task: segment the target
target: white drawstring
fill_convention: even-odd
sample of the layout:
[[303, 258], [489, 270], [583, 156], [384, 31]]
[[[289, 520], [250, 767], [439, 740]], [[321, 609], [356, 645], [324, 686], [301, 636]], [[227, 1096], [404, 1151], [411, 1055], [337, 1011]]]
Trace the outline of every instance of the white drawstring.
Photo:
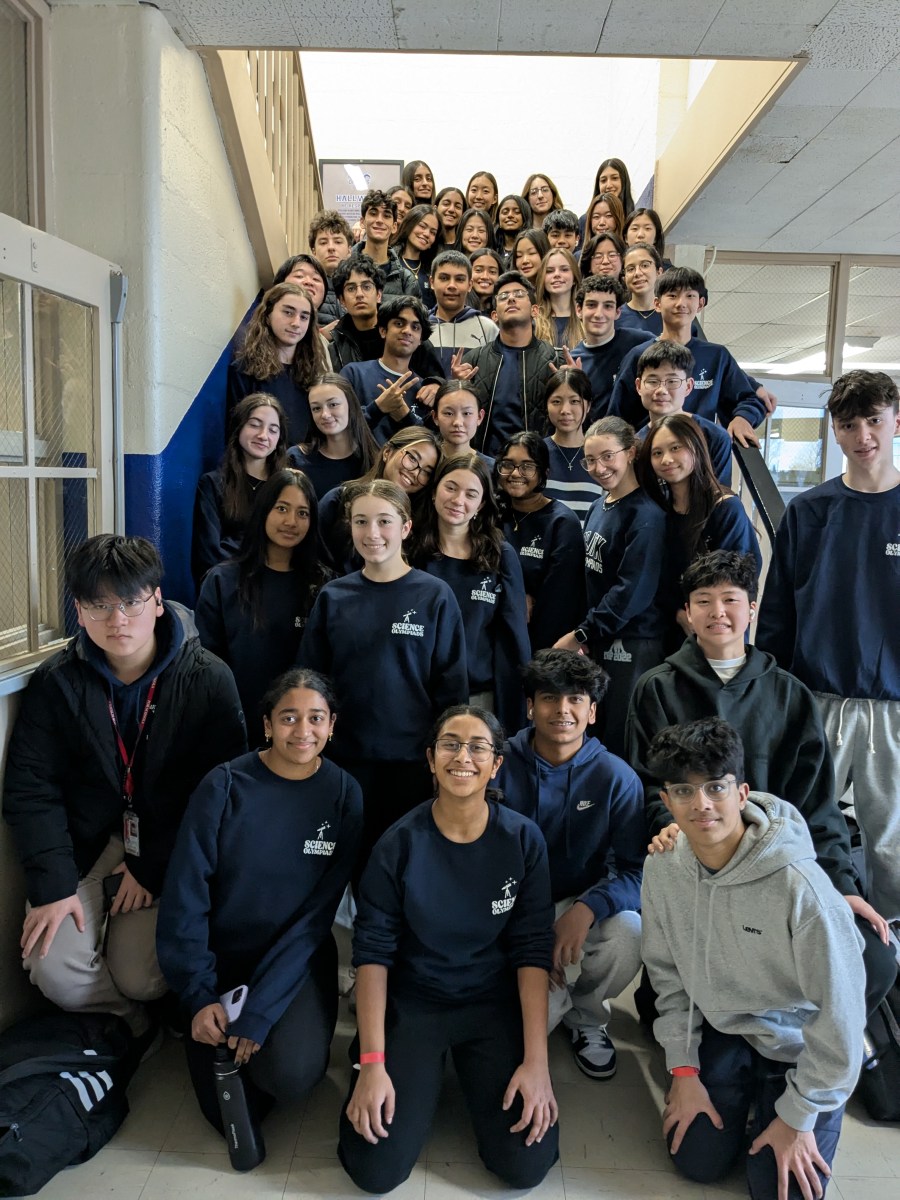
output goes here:
[[870, 754], [875, 754], [874, 737], [874, 708], [872, 700], [870, 698], [867, 702], [869, 714], [868, 750]]
[[843, 743], [842, 732], [844, 713], [845, 708], [850, 698], [845, 698], [842, 702], [839, 712], [839, 719], [836, 740], [836, 744], [839, 748]]

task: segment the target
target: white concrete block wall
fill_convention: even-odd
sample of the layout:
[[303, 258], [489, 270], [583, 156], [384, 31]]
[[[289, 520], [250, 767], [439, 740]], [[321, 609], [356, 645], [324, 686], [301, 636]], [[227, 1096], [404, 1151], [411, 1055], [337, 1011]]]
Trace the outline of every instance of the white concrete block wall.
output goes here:
[[130, 281], [125, 333], [125, 404], [127, 453], [157, 453], [164, 447], [257, 290], [257, 272], [201, 61], [177, 39], [165, 18], [150, 6], [55, 7], [51, 27], [52, 233], [121, 264]]

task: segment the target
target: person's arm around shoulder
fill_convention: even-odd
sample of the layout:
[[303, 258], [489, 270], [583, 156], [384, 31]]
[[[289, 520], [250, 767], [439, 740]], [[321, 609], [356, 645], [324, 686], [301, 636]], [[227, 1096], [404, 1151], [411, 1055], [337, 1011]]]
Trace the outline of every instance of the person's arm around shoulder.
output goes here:
[[629, 704], [625, 734], [625, 758], [637, 775], [643, 786], [646, 832], [650, 840], [646, 851], [651, 854], [673, 849], [679, 829], [661, 799], [658, 782], [646, 766], [647, 753], [652, 739], [659, 730], [673, 723], [662, 705], [655, 679], [657, 668], [638, 679]]

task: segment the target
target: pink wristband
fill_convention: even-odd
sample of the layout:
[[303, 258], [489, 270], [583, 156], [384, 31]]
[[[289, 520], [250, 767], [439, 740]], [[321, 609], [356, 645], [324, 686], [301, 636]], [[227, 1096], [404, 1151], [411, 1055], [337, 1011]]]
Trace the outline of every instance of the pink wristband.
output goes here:
[[385, 1063], [386, 1059], [385, 1052], [369, 1052], [361, 1054], [359, 1059], [360, 1065], [365, 1065], [377, 1063]]
[[699, 1076], [700, 1072], [699, 1068], [691, 1066], [681, 1066], [670, 1069], [670, 1074], [674, 1077], [684, 1077]]

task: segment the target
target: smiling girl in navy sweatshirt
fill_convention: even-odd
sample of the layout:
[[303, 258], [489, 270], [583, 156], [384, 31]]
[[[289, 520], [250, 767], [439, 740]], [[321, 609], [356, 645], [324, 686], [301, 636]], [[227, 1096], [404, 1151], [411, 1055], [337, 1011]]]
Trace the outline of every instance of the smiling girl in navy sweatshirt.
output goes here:
[[436, 798], [417, 807], [384, 835], [373, 852], [360, 887], [353, 960], [357, 968], [358, 1039], [350, 1049], [359, 1066], [340, 1125], [339, 1158], [354, 1182], [368, 1192], [386, 1193], [407, 1179], [427, 1138], [439, 1098], [447, 1052], [451, 1052], [473, 1122], [481, 1160], [511, 1188], [536, 1187], [558, 1155], [557, 1109], [547, 1066], [548, 971], [553, 951], [552, 910], [546, 848], [538, 828], [528, 819], [490, 800], [487, 790], [502, 761], [503, 730], [487, 710], [460, 705], [443, 714], [432, 736], [427, 758], [436, 780]]

